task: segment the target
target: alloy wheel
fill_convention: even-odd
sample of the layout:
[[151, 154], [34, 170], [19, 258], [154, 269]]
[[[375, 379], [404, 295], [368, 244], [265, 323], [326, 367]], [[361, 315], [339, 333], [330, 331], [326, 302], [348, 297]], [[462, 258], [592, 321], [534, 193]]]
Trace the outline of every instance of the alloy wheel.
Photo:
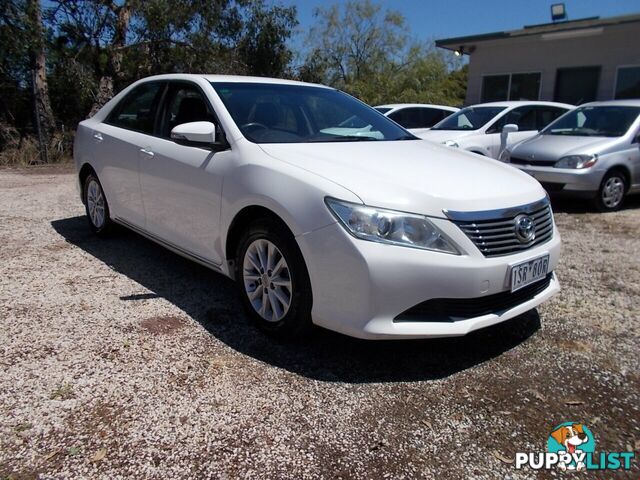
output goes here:
[[280, 250], [271, 241], [264, 239], [257, 239], [250, 244], [244, 253], [242, 276], [246, 294], [254, 310], [265, 320], [271, 322], [278, 322], [286, 315], [291, 305], [292, 297], [292, 285], [289, 267]]
[[105, 213], [105, 200], [100, 186], [96, 180], [91, 179], [87, 187], [87, 206], [90, 219], [93, 225], [98, 229], [102, 228], [104, 226], [106, 218]]

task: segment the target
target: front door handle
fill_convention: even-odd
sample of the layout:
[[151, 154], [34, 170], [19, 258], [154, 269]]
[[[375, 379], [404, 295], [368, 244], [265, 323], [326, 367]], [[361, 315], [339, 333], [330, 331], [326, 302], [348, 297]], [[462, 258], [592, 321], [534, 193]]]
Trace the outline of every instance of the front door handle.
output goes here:
[[94, 132], [93, 137], [96, 141], [101, 142], [103, 141], [103, 137], [101, 133], [97, 132]]
[[154, 152], [145, 148], [141, 148], [140, 151], [143, 154], [147, 156], [152, 157], [154, 156]]

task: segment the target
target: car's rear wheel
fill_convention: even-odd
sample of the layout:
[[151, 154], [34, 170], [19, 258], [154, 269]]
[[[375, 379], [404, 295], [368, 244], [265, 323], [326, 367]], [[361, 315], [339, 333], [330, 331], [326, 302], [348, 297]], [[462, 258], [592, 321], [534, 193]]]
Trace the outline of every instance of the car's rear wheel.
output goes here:
[[110, 216], [109, 207], [102, 187], [97, 177], [93, 174], [89, 174], [85, 179], [84, 184], [84, 191], [85, 207], [87, 216], [91, 230], [96, 234], [101, 236], [106, 234], [112, 229], [112, 222]]
[[260, 220], [251, 224], [240, 239], [236, 259], [236, 278], [242, 290], [243, 303], [248, 314], [261, 329], [278, 336], [290, 338], [302, 336], [308, 332], [311, 326], [311, 316], [312, 294], [307, 270], [301, 253], [291, 233], [278, 222], [270, 220]]
[[621, 207], [628, 187], [625, 174], [619, 170], [612, 170], [606, 174], [601, 183], [595, 202], [597, 209], [602, 212], [616, 211]]

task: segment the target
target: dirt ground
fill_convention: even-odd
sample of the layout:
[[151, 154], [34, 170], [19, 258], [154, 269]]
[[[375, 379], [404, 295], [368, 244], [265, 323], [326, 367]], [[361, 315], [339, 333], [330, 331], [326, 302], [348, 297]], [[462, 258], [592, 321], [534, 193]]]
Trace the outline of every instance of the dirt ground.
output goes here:
[[[577, 202], [555, 203], [556, 219], [564, 241], [559, 276], [563, 291], [536, 311], [463, 338], [407, 342], [365, 342], [322, 331], [301, 344], [280, 344], [254, 330], [242, 312], [234, 283], [125, 230], [104, 241], [91, 236], [70, 172], [43, 169], [30, 172], [0, 170], [0, 478], [293, 478], [561, 478], [562, 473], [516, 470], [511, 462], [517, 451], [543, 452], [552, 426], [567, 421], [585, 422], [596, 438], [596, 451], [637, 451], [640, 447], [640, 199], [632, 199], [622, 212], [597, 215]], [[589, 478], [639, 478], [638, 457], [631, 471], [585, 474]]]

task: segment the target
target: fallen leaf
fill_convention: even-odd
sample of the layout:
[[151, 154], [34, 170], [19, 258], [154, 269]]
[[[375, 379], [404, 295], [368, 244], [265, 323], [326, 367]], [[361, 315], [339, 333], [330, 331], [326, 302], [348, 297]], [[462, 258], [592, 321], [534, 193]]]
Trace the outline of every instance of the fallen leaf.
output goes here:
[[640, 450], [640, 440], [635, 440], [634, 446], [636, 451]]
[[493, 456], [504, 463], [510, 464], [514, 463], [514, 459], [505, 456], [497, 450], [493, 450]]
[[57, 449], [50, 453], [46, 456], [45, 456], [44, 460], [46, 461], [50, 460], [54, 457], [60, 453], [60, 449]]
[[542, 402], [546, 402], [546, 397], [536, 390], [532, 390], [534, 389], [528, 391], [538, 400]]
[[429, 429], [431, 429], [433, 428], [431, 423], [425, 420], [422, 420], [421, 423], [426, 427]]
[[102, 461], [105, 457], [107, 452], [107, 448], [103, 448], [99, 450], [91, 457], [90, 461], [95, 462]]
[[581, 400], [577, 399], [568, 399], [570, 400], [565, 400], [564, 403], [569, 406], [572, 406], [583, 405], [585, 402]]

